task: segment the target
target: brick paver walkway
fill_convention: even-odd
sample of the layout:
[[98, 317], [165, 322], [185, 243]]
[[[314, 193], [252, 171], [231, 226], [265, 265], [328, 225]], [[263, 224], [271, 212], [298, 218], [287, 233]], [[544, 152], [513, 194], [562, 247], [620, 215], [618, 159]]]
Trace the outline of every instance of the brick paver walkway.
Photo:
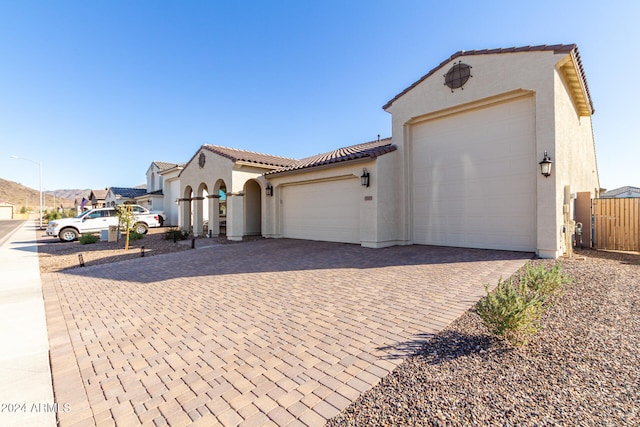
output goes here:
[[108, 425], [280, 425], [322, 425], [387, 374], [430, 335], [449, 324], [484, 294], [484, 282], [495, 284], [500, 276], [506, 277], [522, 266], [530, 254], [495, 251], [419, 246], [368, 249], [353, 245], [289, 240], [265, 240], [189, 251], [42, 275], [46, 306], [55, 397], [60, 406], [67, 402], [69, 411], [58, 413], [61, 426]]

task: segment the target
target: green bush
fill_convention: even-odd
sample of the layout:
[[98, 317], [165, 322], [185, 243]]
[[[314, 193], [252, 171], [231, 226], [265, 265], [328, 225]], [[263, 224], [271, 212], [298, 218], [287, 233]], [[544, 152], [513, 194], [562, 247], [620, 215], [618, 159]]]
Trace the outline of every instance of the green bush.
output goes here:
[[139, 240], [143, 238], [143, 234], [138, 233], [134, 231], [130, 231], [129, 235], [129, 239], [130, 241], [134, 241]]
[[62, 218], [62, 214], [56, 210], [52, 210], [54, 211], [49, 211], [45, 216], [45, 218], [49, 221], [51, 221]]
[[166, 240], [186, 240], [189, 236], [189, 232], [182, 230], [178, 228], [173, 228], [171, 229], [166, 231], [162, 234], [162, 238]]
[[525, 271], [520, 280], [525, 283], [528, 288], [539, 295], [545, 300], [562, 295], [564, 285], [570, 283], [572, 279], [568, 276], [562, 273], [561, 265], [558, 263], [548, 270], [541, 264], [534, 267], [529, 264], [525, 267]]
[[528, 337], [536, 332], [540, 327], [540, 319], [546, 307], [552, 299], [562, 293], [564, 285], [571, 282], [571, 278], [561, 272], [561, 266], [557, 264], [549, 270], [543, 265], [533, 267], [528, 264], [516, 284], [512, 279], [505, 281], [501, 279], [493, 292], [489, 292], [489, 284], [485, 285], [487, 296], [477, 303], [476, 310], [490, 332], [503, 338], [512, 344], [517, 346], [526, 344]]
[[509, 342], [515, 345], [521, 345], [526, 344], [528, 336], [534, 334], [539, 328], [539, 321], [543, 311], [543, 301], [523, 283], [514, 284], [511, 279], [503, 282], [501, 278], [493, 292], [489, 292], [489, 285], [485, 285], [488, 295], [476, 304], [476, 311], [490, 331], [494, 334], [502, 337]]
[[81, 234], [83, 235], [79, 238], [79, 242], [82, 244], [91, 244], [95, 243], [99, 240], [97, 235], [90, 234]]

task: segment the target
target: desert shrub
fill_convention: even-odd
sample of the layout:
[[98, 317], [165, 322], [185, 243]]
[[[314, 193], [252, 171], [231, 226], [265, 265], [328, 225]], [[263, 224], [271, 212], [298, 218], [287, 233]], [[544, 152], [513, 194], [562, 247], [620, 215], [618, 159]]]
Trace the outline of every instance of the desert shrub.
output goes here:
[[166, 231], [162, 234], [162, 238], [166, 240], [186, 240], [189, 236], [189, 232], [182, 230], [178, 228], [173, 228], [171, 229]]
[[79, 238], [79, 242], [82, 244], [92, 244], [97, 242], [98, 240], [98, 236], [91, 234], [81, 234], [83, 235]]
[[571, 278], [563, 273], [559, 264], [548, 270], [544, 265], [532, 266], [528, 263], [524, 271], [515, 282], [511, 279], [504, 281], [500, 280], [493, 292], [489, 292], [489, 284], [485, 285], [487, 295], [476, 304], [476, 311], [488, 329], [494, 334], [517, 346], [526, 344], [528, 337], [536, 332], [540, 327], [540, 319], [545, 309], [553, 298], [561, 294], [565, 285], [571, 282]]
[[539, 328], [539, 321], [543, 312], [543, 301], [535, 292], [531, 292], [525, 283], [516, 284], [510, 279], [504, 282], [501, 278], [493, 292], [489, 292], [489, 284], [485, 285], [488, 294], [476, 304], [476, 310], [486, 326], [492, 333], [501, 337], [515, 345], [521, 345], [526, 344], [528, 336], [534, 334]]
[[572, 279], [563, 273], [559, 262], [550, 269], [541, 264], [536, 266], [527, 265], [523, 274], [520, 279], [531, 291], [536, 293], [545, 300], [561, 295], [566, 284], [570, 283]]
[[54, 210], [46, 213], [45, 218], [46, 219], [49, 221], [51, 221], [62, 218], [62, 214], [56, 210]]
[[139, 240], [143, 238], [143, 234], [135, 232], [136, 231], [130, 231], [129, 235], [129, 239], [130, 241], [134, 241]]

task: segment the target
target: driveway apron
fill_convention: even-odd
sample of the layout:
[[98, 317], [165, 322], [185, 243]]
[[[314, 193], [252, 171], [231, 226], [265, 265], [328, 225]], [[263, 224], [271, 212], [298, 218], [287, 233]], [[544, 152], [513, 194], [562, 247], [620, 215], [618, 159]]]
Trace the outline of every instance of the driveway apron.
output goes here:
[[484, 283], [494, 284], [519, 269], [533, 254], [499, 251], [421, 246], [369, 249], [354, 245], [281, 239], [223, 245], [47, 274], [42, 277], [49, 333], [55, 401], [69, 410], [57, 413], [60, 425], [191, 425], [322, 425], [390, 372], [407, 356], [469, 308], [484, 294]]

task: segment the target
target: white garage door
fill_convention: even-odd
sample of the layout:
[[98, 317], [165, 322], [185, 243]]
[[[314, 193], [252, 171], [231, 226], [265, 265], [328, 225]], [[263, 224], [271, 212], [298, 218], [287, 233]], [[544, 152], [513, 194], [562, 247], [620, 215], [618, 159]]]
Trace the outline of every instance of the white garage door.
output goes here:
[[532, 97], [430, 121], [413, 126], [413, 239], [415, 243], [437, 245], [525, 251], [536, 251], [535, 195], [537, 167], [535, 155], [535, 109]]
[[334, 181], [288, 186], [282, 188], [282, 225], [284, 237], [291, 238], [350, 243], [360, 243], [360, 233], [359, 229], [360, 215], [360, 196], [359, 180], [355, 178]]

